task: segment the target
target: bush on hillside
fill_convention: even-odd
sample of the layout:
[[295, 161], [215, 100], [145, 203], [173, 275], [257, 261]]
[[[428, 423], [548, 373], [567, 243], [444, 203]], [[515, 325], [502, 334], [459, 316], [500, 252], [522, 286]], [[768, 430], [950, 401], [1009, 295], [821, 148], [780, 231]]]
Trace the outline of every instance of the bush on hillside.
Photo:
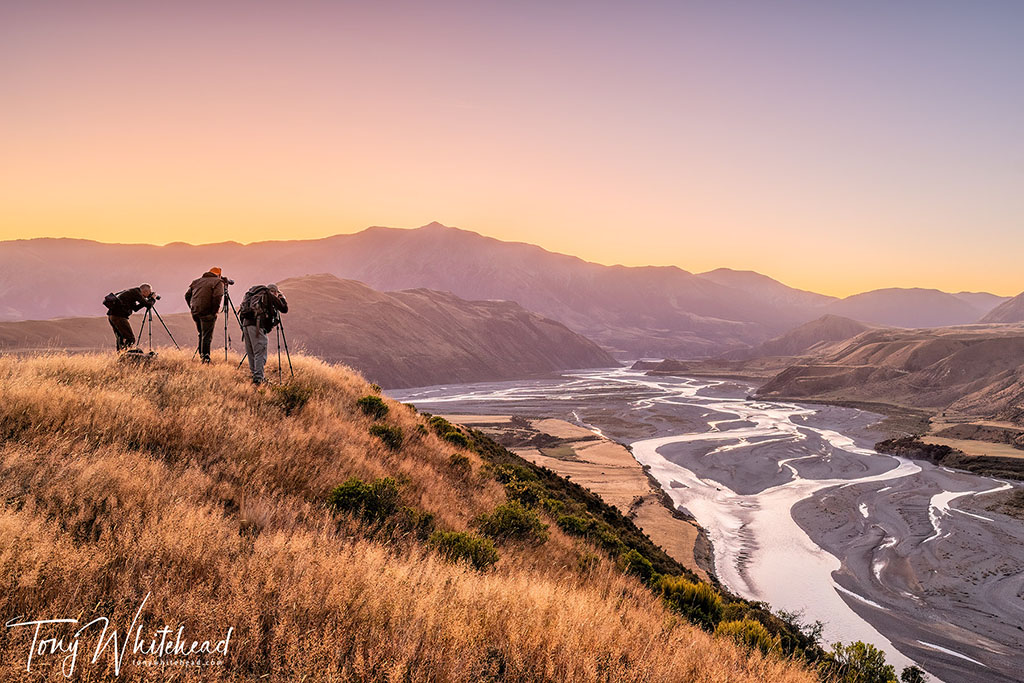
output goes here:
[[396, 451], [402, 446], [403, 440], [403, 434], [400, 427], [381, 424], [373, 424], [369, 430], [370, 434], [378, 438], [389, 448]]
[[759, 621], [748, 619], [736, 621], [722, 621], [715, 628], [715, 634], [721, 636], [730, 638], [751, 650], [758, 649], [762, 654], [767, 655], [771, 652], [779, 650], [777, 640], [773, 638], [766, 628]]
[[545, 491], [537, 482], [525, 482], [518, 479], [513, 479], [504, 484], [505, 491], [508, 498], [529, 507], [533, 507], [539, 504], [543, 498]]
[[399, 491], [397, 482], [389, 477], [377, 479], [371, 483], [367, 483], [354, 476], [337, 487], [328, 495], [328, 504], [337, 511], [357, 515], [370, 522], [381, 522], [394, 515], [399, 510]]
[[367, 395], [357, 400], [356, 404], [361, 411], [375, 420], [383, 419], [388, 413], [389, 409], [388, 405], [379, 396], [371, 395]]
[[847, 645], [836, 643], [832, 647], [831, 660], [822, 666], [823, 675], [838, 683], [893, 683], [897, 680], [894, 667], [886, 663], [884, 653], [870, 644], [865, 644], [860, 640]]
[[467, 437], [459, 431], [454, 430], [441, 434], [441, 438], [458, 447], [465, 448], [469, 448], [470, 443]]
[[491, 513], [480, 515], [474, 522], [482, 534], [497, 541], [515, 540], [542, 543], [546, 541], [548, 537], [547, 525], [540, 518], [537, 513], [516, 501], [510, 501], [496, 507]]
[[483, 570], [496, 563], [499, 557], [492, 541], [467, 532], [451, 531], [435, 531], [429, 538], [428, 544], [445, 559], [453, 563], [467, 562], [477, 570]]
[[635, 549], [631, 549], [619, 557], [619, 565], [623, 572], [638, 577], [642, 582], [646, 584], [650, 583], [655, 576], [655, 572], [652, 563]]
[[722, 618], [723, 612], [723, 601], [721, 596], [711, 585], [701, 582], [693, 582], [681, 576], [662, 576], [659, 581], [657, 587], [665, 604], [687, 618], [690, 622], [700, 626], [708, 631], [713, 631]]

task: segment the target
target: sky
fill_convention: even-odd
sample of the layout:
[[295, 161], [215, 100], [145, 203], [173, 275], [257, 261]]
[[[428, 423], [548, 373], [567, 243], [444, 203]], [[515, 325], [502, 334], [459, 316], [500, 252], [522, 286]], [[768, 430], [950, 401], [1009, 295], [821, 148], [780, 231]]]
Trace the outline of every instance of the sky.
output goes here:
[[696, 273], [719, 267], [756, 270], [794, 286], [839, 296], [891, 285], [1015, 294], [1024, 289], [1024, 40], [1024, 2], [929, 0], [731, 0], [652, 2], [327, 1], [0, 2], [0, 240], [47, 236], [152, 243], [314, 238], [376, 226], [413, 227], [436, 221], [609, 264], [676, 265]]

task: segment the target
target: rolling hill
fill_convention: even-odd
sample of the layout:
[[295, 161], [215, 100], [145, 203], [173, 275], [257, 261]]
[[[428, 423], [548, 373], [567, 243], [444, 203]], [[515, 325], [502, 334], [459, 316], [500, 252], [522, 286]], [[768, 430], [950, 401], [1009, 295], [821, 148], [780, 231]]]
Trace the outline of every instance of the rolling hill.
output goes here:
[[[292, 350], [304, 350], [328, 361], [344, 363], [362, 372], [368, 379], [387, 387], [423, 386], [432, 384], [520, 378], [585, 367], [606, 367], [616, 364], [600, 347], [558, 323], [505, 301], [465, 301], [453, 295], [423, 289], [383, 293], [362, 284], [325, 274], [285, 280], [279, 283], [289, 300], [290, 310], [283, 320]], [[0, 351], [19, 352], [59, 349], [82, 351], [110, 348], [112, 335], [105, 316], [0, 323]], [[162, 316], [179, 344], [192, 349], [197, 334], [188, 314], [171, 314]], [[228, 328], [235, 349], [241, 352], [241, 337], [233, 320]], [[153, 332], [156, 344], [170, 344], [158, 322]], [[220, 317], [214, 344], [223, 347], [223, 316]], [[276, 343], [271, 338], [272, 362], [276, 370]], [[137, 331], [141, 323], [141, 312], [131, 319]], [[243, 292], [237, 286], [233, 297], [239, 301]]]

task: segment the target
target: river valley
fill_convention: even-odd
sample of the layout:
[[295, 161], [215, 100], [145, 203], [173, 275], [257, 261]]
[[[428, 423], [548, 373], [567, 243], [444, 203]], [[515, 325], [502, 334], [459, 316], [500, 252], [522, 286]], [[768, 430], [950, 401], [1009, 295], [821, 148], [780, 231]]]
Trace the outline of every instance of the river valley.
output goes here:
[[883, 649], [898, 671], [913, 661], [941, 681], [1017, 681], [1024, 644], [1024, 535], [1021, 521], [986, 509], [986, 497], [1010, 487], [1010, 483], [877, 453], [870, 446], [882, 436], [870, 428], [881, 416], [854, 409], [748, 399], [754, 388], [740, 381], [647, 376], [636, 370], [615, 368], [574, 373], [551, 379], [431, 387], [391, 392], [396, 398], [433, 413], [506, 414], [567, 419], [630, 447], [635, 458], [648, 468], [677, 506], [694, 516], [713, 542], [715, 574], [731, 591], [750, 599], [767, 601], [775, 609], [802, 613], [805, 621], [822, 620], [826, 642], [862, 640]]

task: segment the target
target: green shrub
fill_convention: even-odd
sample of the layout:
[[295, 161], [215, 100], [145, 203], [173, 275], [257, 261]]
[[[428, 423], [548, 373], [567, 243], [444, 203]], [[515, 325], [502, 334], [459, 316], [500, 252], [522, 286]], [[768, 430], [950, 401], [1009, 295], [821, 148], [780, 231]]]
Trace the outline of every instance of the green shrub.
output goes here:
[[525, 482], [537, 482], [538, 479], [535, 473], [526, 467], [518, 465], [503, 464], [494, 469], [494, 476], [500, 483], [505, 484], [515, 479]]
[[438, 416], [433, 416], [428, 419], [428, 423], [437, 435], [443, 435], [451, 431], [457, 431], [454, 425], [442, 417]]
[[645, 584], [650, 582], [655, 574], [652, 563], [635, 549], [631, 549], [627, 552], [622, 554], [619, 559], [619, 565], [624, 573], [636, 576], [642, 580]]
[[891, 683], [896, 681], [895, 668], [891, 665], [885, 663], [885, 654], [872, 645], [857, 641], [848, 645], [837, 643], [833, 644], [831, 661], [823, 665], [823, 674], [838, 683]]
[[388, 414], [389, 408], [387, 404], [378, 396], [372, 395], [368, 395], [359, 399], [356, 403], [362, 412], [367, 415], [376, 420], [380, 420]]
[[544, 488], [536, 482], [525, 482], [518, 479], [513, 479], [504, 484], [505, 491], [508, 498], [521, 503], [526, 506], [531, 507], [535, 506], [539, 504], [545, 492]]
[[465, 448], [469, 448], [470, 443], [467, 437], [459, 431], [453, 429], [441, 435], [441, 438], [458, 447]]
[[360, 516], [365, 520], [371, 522], [382, 522], [395, 514], [398, 510], [399, 491], [397, 482], [390, 477], [377, 479], [370, 484], [353, 477], [337, 487], [329, 494], [328, 503], [335, 510]]
[[701, 582], [692, 582], [682, 576], [662, 576], [658, 586], [664, 603], [670, 608], [682, 614], [692, 623], [696, 624], [709, 631], [713, 631], [716, 625], [721, 621], [723, 612], [723, 602], [719, 593], [711, 585]]
[[925, 671], [916, 665], [911, 665], [903, 669], [900, 675], [900, 679], [901, 683], [924, 683], [928, 680]]
[[565, 505], [563, 501], [551, 498], [543, 498], [540, 502], [542, 508], [549, 514], [556, 517], [562, 515], [565, 510]]
[[429, 538], [428, 545], [450, 562], [469, 562], [475, 569], [483, 570], [497, 562], [498, 554], [492, 541], [467, 532], [447, 531], [435, 531]]
[[460, 453], [454, 453], [449, 457], [448, 466], [451, 472], [459, 479], [467, 479], [472, 475], [473, 469], [471, 462], [468, 456]]
[[306, 404], [312, 396], [312, 390], [293, 381], [288, 383], [273, 386], [274, 395], [274, 402], [282, 408], [285, 414], [289, 416], [301, 410]]
[[592, 523], [590, 519], [573, 515], [562, 515], [556, 518], [556, 523], [562, 530], [571, 535], [576, 536], [585, 536], [591, 528]]
[[756, 649], [766, 655], [773, 651], [778, 651], [778, 643], [760, 622], [748, 619], [734, 621], [721, 621], [715, 628], [715, 634], [733, 639], [733, 640], [751, 650]]
[[401, 447], [403, 440], [403, 435], [400, 427], [381, 424], [373, 424], [369, 430], [370, 434], [379, 438], [388, 447], [393, 450], [397, 450]]
[[474, 522], [482, 534], [497, 541], [518, 540], [542, 543], [547, 540], [548, 536], [547, 526], [540, 518], [537, 513], [516, 501], [511, 501], [498, 506], [489, 514], [480, 515]]

